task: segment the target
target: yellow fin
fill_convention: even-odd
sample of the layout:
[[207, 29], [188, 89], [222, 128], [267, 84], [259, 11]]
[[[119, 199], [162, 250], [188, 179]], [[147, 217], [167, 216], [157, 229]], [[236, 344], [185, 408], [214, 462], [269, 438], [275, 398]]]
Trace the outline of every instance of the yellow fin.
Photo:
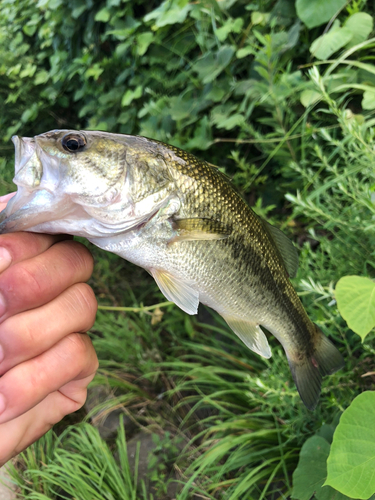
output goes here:
[[296, 249], [291, 241], [283, 232], [266, 221], [267, 220], [262, 219], [263, 224], [277, 247], [283, 259], [286, 268], [290, 277], [294, 278], [296, 276], [298, 268], [298, 254]]
[[243, 320], [233, 317], [228, 317], [223, 315], [223, 317], [229, 326], [245, 344], [248, 348], [265, 358], [269, 359], [272, 355], [268, 342], [267, 338], [264, 333], [261, 329], [259, 325]]
[[169, 273], [156, 269], [150, 269], [150, 271], [161, 291], [167, 299], [173, 302], [184, 311], [188, 314], [192, 315], [197, 314], [199, 302], [199, 293], [191, 287], [191, 285], [173, 276]]
[[178, 234], [170, 240], [168, 244], [170, 244], [182, 241], [205, 240], [218, 240], [228, 238], [231, 232], [225, 225], [218, 221], [210, 219], [198, 218], [187, 218], [185, 219], [174, 220], [173, 227], [177, 230]]

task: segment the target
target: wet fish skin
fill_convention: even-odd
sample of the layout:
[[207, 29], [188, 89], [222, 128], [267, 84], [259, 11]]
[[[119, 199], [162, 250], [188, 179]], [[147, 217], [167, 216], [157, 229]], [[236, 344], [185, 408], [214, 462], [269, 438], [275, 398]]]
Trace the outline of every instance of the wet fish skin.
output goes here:
[[314, 410], [319, 397], [322, 377], [344, 366], [341, 354], [308, 317], [288, 278], [297, 271], [298, 259], [294, 247], [283, 234], [256, 215], [246, 204], [224, 176], [216, 167], [172, 146], [141, 137], [100, 132], [56, 130], [30, 138], [14, 138], [16, 149], [16, 174], [17, 194], [0, 217], [0, 233], [21, 230], [56, 233], [63, 232], [86, 237], [99, 247], [112, 252], [148, 270], [154, 277], [164, 295], [190, 314], [196, 314], [199, 301], [215, 309], [248, 347], [264, 357], [271, 357], [271, 352], [266, 337], [259, 326], [264, 326], [280, 341], [286, 353], [293, 377], [304, 404]]

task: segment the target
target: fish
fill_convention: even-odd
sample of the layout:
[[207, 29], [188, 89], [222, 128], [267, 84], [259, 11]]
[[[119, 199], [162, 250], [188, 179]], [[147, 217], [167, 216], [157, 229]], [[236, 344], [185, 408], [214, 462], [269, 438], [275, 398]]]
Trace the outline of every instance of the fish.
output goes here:
[[190, 315], [197, 314], [199, 303], [207, 305], [219, 313], [233, 331], [247, 347], [264, 358], [271, 358], [271, 350], [263, 328], [275, 336], [284, 349], [296, 387], [304, 405], [310, 410], [314, 410], [319, 400], [322, 378], [344, 367], [344, 360], [338, 349], [309, 318], [290, 280], [297, 273], [298, 255], [293, 243], [278, 229], [257, 215], [246, 203], [219, 168], [176, 147], [143, 137], [95, 131], [53, 130], [31, 138], [16, 136], [12, 138], [15, 148], [15, 178], [17, 192], [0, 215], [0, 234], [18, 231], [28, 231], [53, 234], [64, 233], [84, 237], [100, 248], [116, 254], [148, 271], [153, 277], [164, 296]]

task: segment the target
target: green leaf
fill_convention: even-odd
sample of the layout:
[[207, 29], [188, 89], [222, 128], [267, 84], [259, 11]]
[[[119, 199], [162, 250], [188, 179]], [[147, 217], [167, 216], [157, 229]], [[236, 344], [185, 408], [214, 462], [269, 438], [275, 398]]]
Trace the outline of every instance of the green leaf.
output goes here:
[[320, 100], [321, 98], [321, 94], [313, 90], [311, 90], [307, 89], [302, 92], [300, 96], [300, 101], [302, 105], [306, 108], [314, 104]]
[[97, 12], [97, 13], [95, 16], [95, 21], [104, 22], [104, 23], [108, 22], [111, 16], [111, 15], [108, 9], [106, 8], [104, 8]]
[[317, 59], [323, 60], [327, 59], [334, 53], [346, 45], [351, 41], [353, 35], [349, 28], [340, 27], [340, 23], [337, 19], [329, 32], [317, 38], [312, 44], [309, 50]]
[[349, 327], [361, 337], [363, 341], [367, 335], [375, 325], [375, 283], [368, 278], [357, 276], [347, 276], [340, 279], [336, 285], [335, 294], [339, 311], [342, 316], [346, 321]]
[[373, 29], [373, 18], [368, 14], [363, 12], [359, 12], [350, 16], [344, 23], [344, 27], [349, 29], [353, 35], [351, 40], [345, 47], [350, 48], [366, 40], [370, 34]]
[[269, 13], [264, 13], [256, 11], [251, 13], [251, 21], [253, 25], [265, 25], [267, 22], [270, 16]]
[[371, 110], [375, 109], [375, 87], [373, 91], [366, 90], [363, 95], [362, 103], [361, 104], [363, 109], [367, 110]]
[[49, 74], [46, 70], [40, 70], [35, 76], [34, 85], [38, 85], [46, 83], [48, 80], [50, 75]]
[[137, 53], [139, 56], [143, 56], [146, 52], [149, 46], [153, 40], [155, 36], [152, 32], [145, 32], [137, 36]]
[[327, 22], [346, 5], [347, 1], [345, 0], [297, 0], [296, 5], [297, 15], [308, 28], [319, 26]]
[[74, 19], [78, 19], [82, 13], [86, 11], [88, 7], [85, 3], [84, 5], [77, 6], [73, 9], [71, 14]]
[[38, 111], [38, 107], [37, 103], [34, 103], [31, 107], [26, 109], [23, 113], [21, 117], [21, 121], [25, 123], [31, 121], [32, 121], [37, 117]]
[[24, 69], [20, 72], [20, 78], [22, 79], [28, 77], [33, 77], [36, 71], [37, 67], [38, 66], [28, 63]]
[[317, 500], [346, 500], [348, 497], [342, 495], [329, 486], [322, 487], [327, 475], [327, 467], [326, 463], [330, 449], [330, 445], [323, 437], [317, 436], [313, 436], [306, 441], [302, 447], [298, 464], [296, 469], [293, 474], [293, 488], [291, 498], [299, 500], [310, 500], [314, 494]]
[[349, 408], [344, 412], [336, 429], [327, 463], [328, 474], [326, 484], [355, 499], [368, 499], [375, 491], [375, 391], [366, 391], [355, 398]]
[[236, 57], [239, 59], [246, 57], [251, 54], [255, 55], [256, 51], [253, 46], [247, 46], [238, 50], [236, 54]]
[[35, 33], [38, 27], [35, 23], [34, 25], [25, 25], [23, 28], [24, 33], [29, 36], [33, 36]]
[[142, 96], [143, 88], [140, 84], [139, 86], [137, 86], [135, 90], [129, 89], [126, 91], [122, 98], [121, 105], [124, 106], [128, 106], [132, 101], [141, 97]]
[[91, 67], [87, 69], [85, 73], [85, 77], [88, 78], [93, 77], [94, 80], [98, 80], [98, 79], [103, 72], [105, 68], [101, 68], [99, 64], [96, 63]]
[[167, 25], [179, 23], [183, 23], [192, 7], [188, 0], [165, 0], [160, 6], [152, 11], [144, 17], [144, 21], [148, 22], [147, 21], [155, 19], [155, 26], [158, 28], [163, 27]]
[[214, 54], [209, 52], [201, 58], [194, 64], [193, 69], [198, 73], [204, 84], [214, 81], [217, 76], [228, 66], [234, 53], [234, 48], [228, 45], [224, 45]]
[[219, 41], [223, 42], [224, 41], [225, 41], [228, 36], [231, 32], [235, 33], [239, 33], [241, 30], [243, 25], [243, 21], [241, 18], [233, 19], [230, 18], [227, 22], [224, 23], [224, 25], [216, 30], [215, 33]]
[[317, 489], [321, 488], [326, 478], [326, 461], [329, 454], [330, 446], [328, 442], [321, 437], [313, 436], [304, 443], [301, 449], [298, 465], [293, 474], [293, 489], [291, 497], [300, 500], [310, 500], [311, 497]]

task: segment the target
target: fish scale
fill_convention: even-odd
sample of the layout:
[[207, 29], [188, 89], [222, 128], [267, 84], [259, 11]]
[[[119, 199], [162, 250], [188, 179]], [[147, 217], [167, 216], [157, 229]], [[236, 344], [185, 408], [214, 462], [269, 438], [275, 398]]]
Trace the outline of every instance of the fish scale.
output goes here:
[[141, 137], [93, 131], [56, 130], [30, 138], [13, 137], [16, 148], [17, 193], [0, 217], [0, 233], [22, 230], [53, 233], [65, 232], [86, 237], [99, 247], [117, 254], [149, 271], [155, 279], [163, 294], [189, 314], [195, 314], [200, 301], [220, 313], [230, 327], [250, 349], [267, 358], [271, 357], [271, 351], [261, 325], [273, 334], [283, 346], [299, 393], [305, 405], [312, 410], [318, 402], [322, 376], [332, 373], [343, 366], [342, 356], [332, 343], [308, 317], [289, 279], [297, 274], [298, 258], [292, 243], [280, 231], [263, 220], [252, 211], [218, 168], [176, 147]]

